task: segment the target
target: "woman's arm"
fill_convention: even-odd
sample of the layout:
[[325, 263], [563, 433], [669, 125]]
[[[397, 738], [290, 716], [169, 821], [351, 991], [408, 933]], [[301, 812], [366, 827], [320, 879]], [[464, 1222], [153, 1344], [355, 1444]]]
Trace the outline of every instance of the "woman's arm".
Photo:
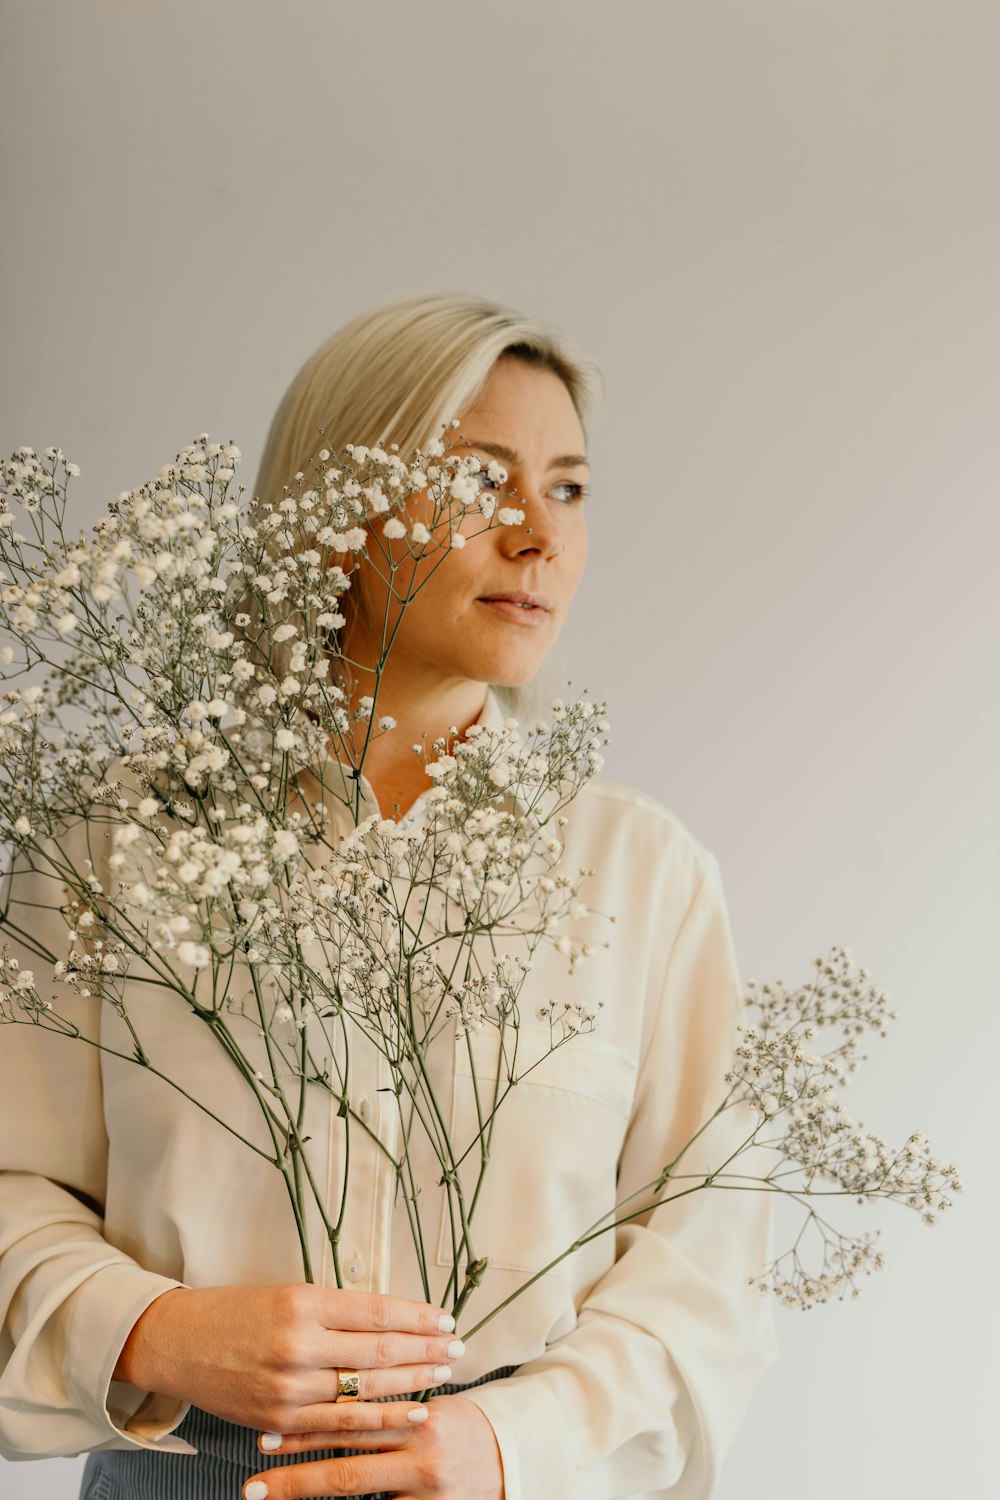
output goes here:
[[[107, 1243], [101, 1235], [101, 1218], [57, 1183], [35, 1174], [5, 1170], [0, 1176], [0, 1454], [11, 1459], [66, 1455], [109, 1445], [124, 1436], [136, 1443], [189, 1453], [190, 1445], [163, 1437], [180, 1422], [188, 1405], [112, 1380], [115, 1362], [133, 1324], [156, 1297], [181, 1283], [147, 1271]], [[7, 1090], [6, 1057], [0, 1065], [0, 1089]], [[10, 1158], [9, 1144], [4, 1140], [3, 1159]], [[6, 1053], [9, 1036], [0, 1037]]]
[[[616, 1263], [586, 1295], [575, 1328], [511, 1377], [470, 1390], [465, 1397], [483, 1409], [496, 1432], [503, 1459], [507, 1500], [613, 1500], [617, 1497], [669, 1495], [669, 1500], [706, 1500], [716, 1486], [722, 1462], [738, 1431], [755, 1384], [776, 1355], [771, 1305], [745, 1283], [771, 1256], [772, 1195], [713, 1187], [661, 1206], [617, 1230]], [[620, 1161], [618, 1196], [622, 1200], [653, 1179], [710, 1116], [725, 1094], [742, 993], [718, 864], [708, 853], [670, 957], [638, 1083], [633, 1114]], [[750, 1133], [749, 1107], [739, 1105], [718, 1117], [677, 1169], [691, 1174], [717, 1167]], [[678, 1179], [670, 1191], [682, 1191], [692, 1180]], [[749, 1153], [735, 1170], [753, 1170]]]
[[[118, 1355], [133, 1324], [154, 1299], [180, 1282], [146, 1270], [103, 1238], [102, 1206], [105, 1195], [108, 1144], [103, 1121], [100, 1052], [83, 1040], [58, 1036], [31, 1024], [9, 1023], [0, 1027], [0, 1450], [8, 1459], [71, 1454], [127, 1438], [187, 1453], [189, 1445], [163, 1437], [182, 1419], [187, 1405], [112, 1379]], [[35, 976], [42, 996], [61, 991], [60, 1007], [91, 1040], [98, 1039], [101, 1001], [51, 983], [51, 966], [35, 949], [55, 957], [65, 953], [67, 926], [58, 908], [67, 898], [60, 881], [39, 862], [35, 870], [19, 865], [5, 879], [0, 909], [5, 915], [0, 940]], [[88, 853], [83, 825], [70, 831], [63, 846], [67, 857], [80, 870]]]

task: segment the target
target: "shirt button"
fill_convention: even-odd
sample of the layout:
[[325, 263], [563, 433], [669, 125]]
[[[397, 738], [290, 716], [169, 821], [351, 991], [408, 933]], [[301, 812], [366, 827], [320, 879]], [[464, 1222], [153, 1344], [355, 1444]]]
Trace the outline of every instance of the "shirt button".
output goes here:
[[356, 1253], [351, 1259], [347, 1267], [347, 1274], [349, 1279], [354, 1282], [361, 1280], [365, 1272], [365, 1263], [362, 1257]]
[[359, 1101], [358, 1110], [359, 1116], [362, 1122], [367, 1124], [371, 1119], [373, 1111], [372, 1104], [368, 1097], [364, 1097]]

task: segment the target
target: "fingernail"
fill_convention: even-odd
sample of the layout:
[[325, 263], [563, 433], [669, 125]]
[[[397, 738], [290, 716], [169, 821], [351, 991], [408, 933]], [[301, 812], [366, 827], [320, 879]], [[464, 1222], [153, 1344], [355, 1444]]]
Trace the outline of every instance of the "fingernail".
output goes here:
[[429, 1413], [425, 1405], [420, 1407], [412, 1408], [407, 1415], [408, 1421], [412, 1423], [420, 1423], [427, 1420]]
[[265, 1500], [269, 1493], [268, 1487], [263, 1481], [257, 1480], [252, 1480], [245, 1487], [243, 1492], [244, 1500]]
[[[441, 1365], [434, 1368], [434, 1378], [436, 1382], [441, 1383], [447, 1381], [450, 1377], [452, 1372], [450, 1366], [446, 1365]], [[263, 1500], [263, 1496], [259, 1497], [255, 1496], [248, 1496], [246, 1500]]]
[[450, 1342], [447, 1349], [448, 1358], [458, 1358], [465, 1354], [465, 1346], [462, 1341], [457, 1339]]
[[439, 1317], [437, 1326], [439, 1331], [443, 1333], [449, 1333], [454, 1331], [455, 1327], [455, 1320], [453, 1316], [448, 1314], [444, 1314]]
[[283, 1439], [283, 1434], [272, 1432], [263, 1432], [260, 1437], [260, 1444], [261, 1448], [267, 1451], [275, 1451], [281, 1446]]

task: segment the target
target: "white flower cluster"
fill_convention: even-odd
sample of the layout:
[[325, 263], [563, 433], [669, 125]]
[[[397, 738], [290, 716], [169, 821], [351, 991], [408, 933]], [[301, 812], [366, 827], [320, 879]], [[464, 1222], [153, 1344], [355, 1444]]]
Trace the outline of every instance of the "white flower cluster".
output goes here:
[[247, 801], [228, 808], [218, 803], [208, 810], [204, 823], [195, 823], [193, 806], [174, 801], [171, 817], [151, 822], [162, 809], [157, 798], [147, 797], [131, 807], [125, 798], [118, 799], [121, 818], [112, 827], [112, 851], [107, 861], [116, 883], [109, 894], [112, 904], [145, 934], [145, 949], [162, 960], [174, 954], [181, 965], [197, 969], [208, 968], [214, 956], [227, 959], [241, 953], [241, 962], [254, 962], [265, 957], [256, 935], [269, 924], [281, 926], [288, 921], [288, 908], [272, 894], [286, 884], [303, 860], [304, 817], [299, 812], [289, 812], [283, 827]]
[[[885, 1035], [888, 1020], [896, 1019], [884, 990], [871, 983], [868, 968], [855, 969], [850, 948], [836, 944], [827, 956], [813, 958], [815, 976], [810, 983], [788, 992], [780, 979], [761, 987], [749, 980], [745, 1004], [756, 1009], [756, 1022], [740, 1027], [733, 1068], [725, 1076], [733, 1098], [747, 1102], [762, 1119], [755, 1138], [778, 1156], [782, 1191], [808, 1200], [821, 1195], [855, 1196], [861, 1205], [877, 1198], [892, 1199], [918, 1211], [929, 1225], [952, 1204], [946, 1193], [963, 1187], [954, 1164], [943, 1164], [930, 1154], [926, 1137], [914, 1131], [901, 1148], [894, 1149], [878, 1134], [862, 1129], [849, 1115], [834, 1085], [845, 1085], [858, 1066], [857, 1039], [866, 1030]], [[825, 1261], [821, 1273], [806, 1272], [796, 1252], [792, 1279], [781, 1280], [780, 1259], [763, 1280], [784, 1299], [806, 1307], [851, 1283], [859, 1270], [881, 1268], [869, 1237], [837, 1240], [832, 1266]], [[841, 1041], [823, 1052], [811, 1045], [822, 1030], [840, 1033]], [[809, 1216], [822, 1223], [811, 1206]]]
[[6, 946], [0, 953], [0, 1021], [11, 1022], [17, 1020], [22, 1012], [32, 1018], [38, 1011], [52, 1010], [52, 1001], [44, 1001], [38, 993], [34, 970], [21, 967], [18, 960], [10, 956]]
[[[129, 969], [129, 955], [124, 942], [108, 939], [100, 924], [100, 917], [91, 903], [78, 895], [71, 899], [67, 912], [70, 919], [67, 934], [69, 949], [66, 958], [55, 962], [51, 976], [56, 982], [65, 984], [82, 998], [96, 996], [112, 1005], [120, 1014], [124, 1014], [123, 984]], [[28, 1017], [38, 1023], [43, 1021], [72, 1034], [77, 1032], [76, 1025], [55, 1013], [52, 1000], [44, 998], [38, 988], [34, 970], [21, 968], [6, 946], [0, 954], [0, 1020], [9, 1022]]]
[[504, 955], [482, 975], [470, 977], [450, 990], [448, 1004], [445, 1010], [446, 1018], [456, 1018], [463, 1032], [480, 1032], [488, 1025], [499, 1030], [518, 1019], [517, 1003], [526, 975], [530, 972], [531, 964], [518, 955]]
[[[600, 707], [582, 699], [569, 707], [555, 699], [552, 728], [541, 722], [524, 738], [517, 720], [509, 719], [499, 731], [474, 724], [452, 754], [443, 753], [443, 740], [435, 743], [437, 758], [424, 766], [436, 786], [428, 805], [443, 836], [438, 854], [440, 887], [468, 913], [485, 910], [497, 921], [506, 904], [530, 889], [538, 913], [540, 930], [552, 934], [566, 915], [581, 918], [588, 911], [578, 896], [578, 882], [554, 867], [562, 851], [561, 841], [548, 827], [559, 810], [604, 763], [600, 751], [608, 726]], [[591, 944], [575, 943], [565, 934], [551, 938], [558, 950], [569, 955], [572, 968], [592, 952]]]
[[586, 1005], [579, 1001], [551, 998], [547, 1003], [537, 1008], [536, 1015], [539, 1020], [547, 1020], [551, 1029], [554, 1043], [560, 1044], [571, 1036], [578, 1033], [585, 1034], [594, 1030], [598, 1012], [604, 1005], [603, 1000], [597, 1000], [596, 1006]]
[[[341, 838], [332, 858], [300, 862], [281, 907], [263, 911], [254, 934], [254, 951], [277, 969], [290, 970], [303, 943], [318, 943], [323, 962], [310, 961], [311, 1004], [323, 1016], [345, 1009], [380, 1039], [387, 1035], [394, 1009], [417, 1015], [429, 1028], [441, 1012], [473, 1027], [501, 1018], [485, 1001], [490, 984], [505, 983], [505, 1007], [512, 1006], [536, 945], [546, 940], [568, 956], [570, 971], [593, 951], [594, 943], [560, 931], [566, 919], [577, 923], [592, 913], [578, 895], [578, 882], [557, 868], [563, 845], [548, 827], [574, 793], [589, 762], [594, 713], [587, 704], [579, 714], [564, 714], [546, 756], [538, 755], [539, 733], [524, 747], [512, 720], [499, 729], [484, 729], [426, 765], [434, 783], [420, 817], [398, 821], [372, 814]], [[495, 965], [455, 986], [442, 950], [477, 934], [499, 937], [516, 933], [523, 947], [516, 988]], [[522, 787], [530, 781], [530, 805], [500, 791], [492, 772], [499, 763], [513, 768]], [[421, 1030], [400, 1044], [408, 1056], [427, 1039]], [[551, 765], [561, 765], [567, 774], [553, 785]]]
[[821, 1237], [822, 1259], [818, 1270], [809, 1269], [800, 1252], [801, 1235], [792, 1248], [775, 1258], [759, 1275], [747, 1279], [761, 1296], [771, 1291], [783, 1305], [805, 1311], [832, 1298], [843, 1301], [848, 1292], [855, 1301], [863, 1294], [858, 1278], [883, 1270], [886, 1264], [885, 1256], [877, 1249], [878, 1231], [869, 1230], [857, 1236], [846, 1236], [832, 1229], [815, 1214], [807, 1222]]

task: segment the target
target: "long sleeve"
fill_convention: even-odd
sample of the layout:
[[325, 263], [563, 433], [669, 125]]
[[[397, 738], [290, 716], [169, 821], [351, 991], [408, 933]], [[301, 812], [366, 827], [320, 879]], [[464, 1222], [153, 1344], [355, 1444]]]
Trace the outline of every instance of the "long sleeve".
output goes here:
[[[179, 1423], [187, 1406], [111, 1379], [131, 1327], [154, 1298], [181, 1282], [150, 1272], [104, 1238], [101, 1207], [104, 1200], [108, 1146], [102, 1105], [101, 1054], [96, 1046], [28, 1024], [0, 1025], [0, 1453], [9, 1460], [64, 1455], [107, 1446], [150, 1445]], [[50, 982], [51, 964], [40, 953], [56, 956], [66, 950], [66, 922], [58, 909], [66, 899], [59, 879], [40, 864], [36, 870], [17, 866], [4, 882], [2, 937], [9, 953], [34, 972], [41, 995], [61, 993], [58, 1004], [92, 1043], [99, 1038], [100, 999], [76, 996]], [[64, 847], [69, 861], [79, 870], [87, 851], [83, 826], [68, 834]], [[157, 1447], [191, 1452], [179, 1439], [164, 1438]], [[31, 934], [29, 947], [12, 928]]]
[[[776, 1354], [772, 1308], [746, 1281], [771, 1257], [772, 1195], [713, 1186], [661, 1205], [616, 1230], [616, 1262], [584, 1298], [575, 1327], [511, 1376], [468, 1392], [494, 1426], [504, 1462], [507, 1500], [646, 1500], [667, 1495], [673, 1500], [709, 1500], [757, 1382]], [[619, 1166], [619, 1202], [652, 1181], [711, 1116], [725, 1095], [742, 994], [718, 863], [706, 850], [702, 873], [670, 953]], [[722, 1164], [753, 1130], [750, 1106], [740, 1104], [720, 1113], [678, 1165], [671, 1192], [676, 1194]], [[763, 1148], [752, 1147], [734, 1169], [749, 1172]]]

